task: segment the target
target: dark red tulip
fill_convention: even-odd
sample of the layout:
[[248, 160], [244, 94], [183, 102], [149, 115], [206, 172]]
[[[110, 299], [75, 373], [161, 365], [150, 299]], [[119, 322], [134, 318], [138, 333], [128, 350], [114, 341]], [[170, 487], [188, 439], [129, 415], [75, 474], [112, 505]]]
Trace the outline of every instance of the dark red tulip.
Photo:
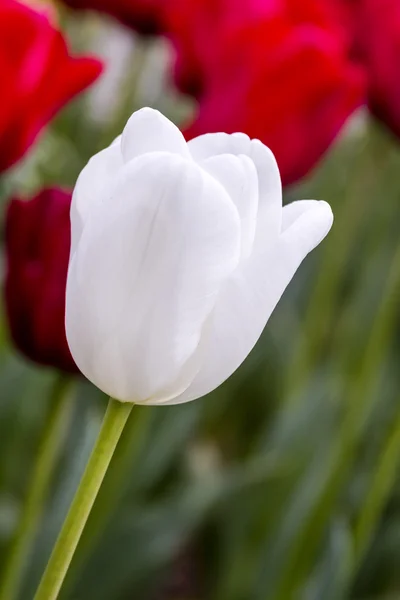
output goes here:
[[0, 172], [8, 168], [21, 158], [35, 140], [38, 134], [47, 123], [67, 102], [93, 82], [101, 72], [101, 63], [95, 58], [71, 56], [62, 33], [55, 26], [49, 10], [44, 12], [15, 0], [0, 0], [0, 76], [2, 83], [0, 99]]
[[[348, 38], [327, 10], [322, 10], [323, 5], [311, 1], [303, 3], [299, 0], [277, 0], [262, 4], [264, 12], [255, 17], [238, 19], [236, 23], [209, 38], [210, 56], [202, 65], [198, 115], [185, 132], [188, 139], [203, 133], [219, 131], [233, 132], [242, 131], [261, 140], [272, 149], [276, 156], [284, 184], [290, 184], [306, 175], [317, 163], [334, 140], [351, 114], [364, 102], [365, 95], [363, 71], [349, 59]], [[204, 36], [203, 45], [208, 44]]]
[[65, 293], [70, 244], [70, 222], [69, 215], [71, 199], [71, 192], [55, 189], [45, 189], [29, 201], [14, 198], [9, 205], [6, 216], [6, 254], [7, 268], [5, 288], [6, 307], [9, 325], [12, 337], [19, 350], [30, 359], [38, 363], [54, 367], [67, 372], [79, 372], [71, 356], [66, 339], [64, 320], [65, 310]]

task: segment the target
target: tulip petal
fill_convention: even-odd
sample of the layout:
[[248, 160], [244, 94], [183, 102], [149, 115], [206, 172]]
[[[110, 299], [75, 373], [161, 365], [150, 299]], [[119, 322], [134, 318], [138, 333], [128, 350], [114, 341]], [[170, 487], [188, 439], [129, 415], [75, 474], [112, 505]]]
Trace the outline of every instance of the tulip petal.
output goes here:
[[258, 139], [252, 139], [250, 149], [250, 157], [253, 161], [257, 170], [259, 185], [259, 210], [255, 243], [259, 247], [264, 248], [272, 242], [278, 235], [282, 225], [282, 187], [279, 169], [275, 158], [271, 150]]
[[315, 205], [316, 200], [301, 200], [290, 203], [283, 208], [282, 219], [282, 230], [284, 231], [288, 228], [304, 213], [309, 210], [313, 209]]
[[248, 156], [244, 155], [235, 156], [230, 154], [221, 154], [207, 159], [201, 163], [202, 167], [222, 184], [236, 206], [238, 210], [241, 221], [241, 253], [242, 259], [248, 257], [251, 253], [253, 246], [257, 222], [258, 200], [258, 184], [257, 173], [254, 164]]
[[128, 163], [119, 173], [115, 187], [106, 202], [98, 206], [85, 225], [78, 248], [70, 263], [67, 288], [66, 324], [68, 341], [75, 360], [83, 373], [101, 389], [120, 400], [140, 403], [175, 396], [188, 386], [198, 369], [197, 352], [203, 328], [216, 302], [218, 291], [238, 264], [240, 248], [240, 223], [237, 209], [222, 186], [195, 163], [178, 155], [160, 152], [146, 154]]
[[168, 119], [158, 111], [147, 107], [137, 111], [130, 117], [123, 131], [121, 143], [122, 154], [125, 162], [127, 162], [138, 156], [148, 152], [161, 151], [169, 152], [180, 155], [186, 158], [190, 159], [190, 153], [186, 141], [179, 129]]
[[78, 243], [85, 223], [90, 213], [107, 195], [107, 191], [109, 187], [115, 179], [117, 173], [123, 165], [121, 150], [120, 145], [117, 138], [110, 146], [98, 153], [92, 157], [79, 175], [73, 194], [71, 209], [71, 222], [72, 226], [71, 247], [71, 257]]
[[283, 219], [288, 225], [281, 233], [277, 241], [263, 253], [252, 255], [248, 261], [229, 278], [222, 291], [210, 319], [207, 344], [204, 349], [203, 364], [192, 384], [178, 397], [167, 402], [169, 404], [182, 403], [205, 395], [223, 383], [241, 364], [255, 345], [280, 298], [305, 256], [322, 241], [330, 229], [333, 219], [332, 212], [327, 202], [305, 201], [291, 204], [283, 209]]
[[249, 138], [246, 134], [240, 133], [229, 134], [223, 133], [210, 133], [196, 137], [188, 142], [188, 147], [195, 161], [200, 162], [212, 156], [223, 154], [231, 154], [236, 155], [243, 154], [249, 156], [256, 168], [258, 177], [259, 197], [259, 209], [257, 220], [257, 245], [264, 246], [278, 235], [281, 228], [282, 196], [282, 189], [279, 171], [274, 155], [260, 140]]

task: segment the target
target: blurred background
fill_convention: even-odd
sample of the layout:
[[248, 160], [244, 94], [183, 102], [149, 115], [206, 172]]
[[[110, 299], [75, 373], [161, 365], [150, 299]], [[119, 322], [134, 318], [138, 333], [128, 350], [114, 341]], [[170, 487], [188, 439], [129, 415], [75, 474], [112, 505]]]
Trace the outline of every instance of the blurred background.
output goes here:
[[187, 139], [209, 131], [242, 131], [272, 147], [282, 172], [285, 203], [300, 198], [324, 199], [332, 205], [336, 221], [327, 239], [305, 260], [276, 309], [255, 349], [236, 373], [214, 393], [196, 402], [169, 408], [134, 407], [74, 559], [61, 598], [73, 600], [394, 600], [400, 598], [400, 340], [400, 5], [397, 0], [66, 0], [65, 4], [22, 3], [17, 0], [0, 0], [0, 167], [2, 296], [0, 327], [0, 600], [31, 600], [97, 435], [107, 399], [79, 375], [66, 344], [63, 321], [65, 284], [69, 247], [69, 205], [75, 180], [89, 158], [117, 137], [131, 113], [142, 106], [156, 107], [183, 129]]

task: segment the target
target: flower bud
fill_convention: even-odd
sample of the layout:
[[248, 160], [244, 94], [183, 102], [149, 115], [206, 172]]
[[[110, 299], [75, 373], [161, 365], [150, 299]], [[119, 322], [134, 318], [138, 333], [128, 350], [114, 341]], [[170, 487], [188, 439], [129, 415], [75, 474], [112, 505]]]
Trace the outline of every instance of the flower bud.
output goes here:
[[182, 134], [170, 121], [154, 110], [143, 109], [133, 114], [120, 137], [112, 145], [93, 157], [80, 175], [74, 191], [71, 210], [72, 240], [67, 286], [66, 325], [68, 343], [77, 365], [95, 385], [118, 400], [147, 404], [170, 404], [184, 402], [203, 396], [217, 387], [237, 369], [257, 342], [270, 315], [304, 257], [325, 237], [332, 224], [332, 211], [326, 202], [308, 201], [295, 202], [282, 209], [281, 182], [276, 162], [270, 150], [257, 140], [251, 140], [244, 134], [207, 134], [186, 143]]

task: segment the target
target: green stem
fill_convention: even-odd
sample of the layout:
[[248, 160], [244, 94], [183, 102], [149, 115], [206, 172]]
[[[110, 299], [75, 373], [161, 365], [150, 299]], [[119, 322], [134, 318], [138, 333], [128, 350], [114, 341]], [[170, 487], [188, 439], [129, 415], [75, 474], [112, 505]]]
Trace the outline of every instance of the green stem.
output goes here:
[[23, 573], [44, 508], [51, 480], [60, 455], [73, 406], [71, 399], [72, 380], [61, 377], [56, 380], [50, 401], [50, 410], [42, 433], [38, 452], [31, 477], [30, 483], [21, 515], [4, 568], [0, 588], [0, 600], [12, 600], [17, 597]]
[[57, 598], [77, 546], [97, 495], [118, 442], [132, 408], [133, 404], [129, 403], [121, 403], [110, 398], [108, 406], [99, 435], [64, 523], [35, 596], [35, 600], [53, 600]]
[[91, 514], [79, 552], [81, 563], [97, 543], [99, 537], [106, 527], [112, 513], [126, 490], [127, 482], [129, 482], [129, 474], [132, 470], [132, 466], [149, 431], [151, 422], [152, 412], [150, 407], [138, 406], [129, 421], [114, 455], [112, 468], [108, 472]]
[[371, 539], [375, 532], [385, 506], [397, 477], [397, 472], [400, 460], [400, 414], [396, 420], [382, 450], [378, 464], [368, 487], [367, 495], [364, 498], [362, 508], [356, 522], [354, 532], [354, 553], [356, 564], [360, 563], [369, 545]]
[[144, 406], [137, 406], [126, 426], [112, 460], [112, 467], [108, 470], [87, 523], [77, 551], [74, 558], [74, 570], [65, 585], [67, 597], [80, 576], [82, 568], [108, 525], [113, 513], [124, 494], [130, 474], [141, 447], [148, 434], [152, 420], [152, 411], [150, 407]]

